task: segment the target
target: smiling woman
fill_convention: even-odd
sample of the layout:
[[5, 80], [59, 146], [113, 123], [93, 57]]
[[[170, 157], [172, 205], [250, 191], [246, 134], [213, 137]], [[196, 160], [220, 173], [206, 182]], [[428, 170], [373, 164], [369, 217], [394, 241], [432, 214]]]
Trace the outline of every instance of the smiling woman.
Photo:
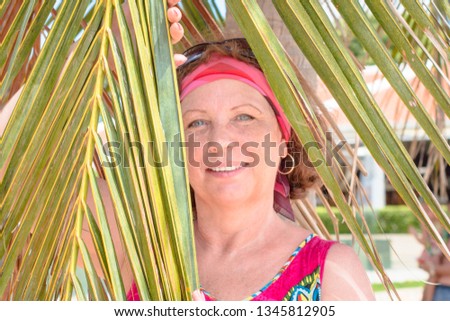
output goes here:
[[[196, 217], [194, 225], [198, 269], [201, 289], [194, 294], [194, 300], [366, 300], [374, 298], [367, 275], [353, 250], [339, 243], [323, 240], [295, 223], [290, 200], [303, 197], [308, 189], [318, 183], [318, 177], [314, 169], [307, 160], [306, 155], [256, 61], [245, 39], [232, 39], [222, 42], [197, 45], [186, 52], [187, 61], [177, 69], [185, 135], [190, 143], [187, 149], [189, 181], [192, 189]], [[133, 286], [127, 297], [131, 300], [139, 299], [137, 288]]]
[[[265, 78], [247, 42], [243, 39], [229, 39], [222, 43], [199, 44], [189, 49], [184, 53], [188, 56], [187, 62], [178, 68], [178, 74], [186, 134], [191, 142], [191, 135], [203, 133], [205, 128], [218, 127], [202, 118], [202, 128], [189, 128], [194, 112], [201, 113], [205, 116], [215, 118], [218, 113], [211, 110], [213, 101], [218, 102], [218, 110], [222, 110], [220, 103], [228, 100], [233, 105], [230, 109], [231, 117], [236, 117], [235, 121], [230, 123], [241, 136], [223, 144], [209, 136], [203, 144], [203, 163], [216, 170], [230, 165], [236, 150], [240, 154], [243, 167], [261, 167], [262, 163], [281, 172], [276, 176], [275, 193], [275, 209], [288, 218], [293, 219], [292, 210], [287, 199], [288, 195], [293, 199], [305, 197], [308, 189], [317, 184], [318, 176], [296, 134], [292, 131], [288, 121]], [[216, 159], [214, 164], [208, 159], [212, 156], [221, 157], [227, 161], [221, 166], [220, 161]], [[195, 102], [201, 95], [203, 104], [199, 105]], [[225, 129], [226, 135], [232, 135], [233, 131]], [[189, 98], [191, 92], [198, 98]], [[193, 158], [190, 154], [190, 165], [192, 165]], [[277, 135], [282, 134], [281, 142]], [[212, 151], [205, 147], [214, 147]], [[191, 155], [195, 154], [191, 148]], [[199, 140], [196, 147], [200, 146]]]
[[[365, 171], [350, 144], [342, 157], [322, 153], [316, 145], [345, 139], [329, 113], [306, 95], [302, 77], [285, 54], [291, 46], [301, 51], [344, 113], [363, 144], [418, 220], [423, 221], [448, 259], [450, 251], [425, 214], [418, 196], [422, 197], [448, 231], [450, 222], [396, 133], [397, 126], [391, 127], [362, 76], [360, 66], [346, 50], [348, 30], [361, 42], [429, 140], [428, 146], [438, 151], [426, 173], [450, 163], [450, 150], [441, 126], [442, 116], [450, 116], [446, 31], [445, 6], [429, 8], [426, 1], [378, 2], [332, 1], [341, 16], [334, 22], [321, 1], [236, 1], [227, 1], [227, 9], [254, 50], [258, 63], [245, 40], [236, 39], [217, 44], [200, 44], [179, 57], [179, 79], [185, 82], [181, 111], [172, 54], [212, 33], [216, 40], [233, 33], [216, 18], [218, 10], [204, 10], [211, 1], [164, 0], [156, 1], [95, 0], [52, 1], [8, 1], [0, 8], [1, 24], [0, 129], [3, 133], [0, 173], [2, 183], [0, 295], [7, 300], [71, 300], [74, 294], [78, 300], [123, 300], [134, 282], [142, 300], [191, 300], [193, 291], [203, 286], [208, 298], [231, 299], [251, 296], [255, 299], [363, 299], [372, 298], [364, 272], [350, 248], [319, 239], [292, 221], [290, 203], [318, 183], [316, 170], [327, 190], [323, 203], [335, 203], [344, 221], [390, 292], [394, 290], [363, 224], [355, 218], [365, 213], [359, 201], [359, 174]], [[306, 200], [293, 204], [302, 226], [326, 238], [333, 232], [315, 220], [314, 206]], [[438, 109], [436, 118], [427, 114], [426, 103], [404, 77], [405, 62], [422, 87], [431, 94]], [[191, 186], [179, 149], [185, 129], [194, 145], [188, 152]], [[106, 141], [123, 146], [116, 165], [103, 147]], [[336, 166], [309, 166], [304, 149], [314, 164], [331, 160]], [[328, 141], [322, 119], [336, 130]], [[189, 188], [196, 203], [193, 220]], [[272, 5], [271, 13], [265, 10], [263, 2]], [[268, 78], [277, 100], [264, 79]]]
[[[193, 159], [201, 166], [188, 165], [190, 183], [195, 192], [195, 199], [197, 206], [204, 202], [211, 202], [224, 207], [236, 203], [257, 201], [260, 194], [272, 193], [277, 170], [281, 157], [287, 155], [287, 148], [270, 105], [258, 92], [250, 86], [236, 80], [228, 79], [222, 79], [204, 85], [194, 90], [185, 97], [182, 104], [184, 114], [185, 128], [186, 135], [194, 135], [194, 142], [199, 142], [202, 148], [194, 151]], [[274, 147], [267, 152], [264, 147], [264, 138], [269, 135]], [[252, 145], [251, 153], [247, 153], [240, 147]], [[284, 155], [276, 155], [282, 150]]]

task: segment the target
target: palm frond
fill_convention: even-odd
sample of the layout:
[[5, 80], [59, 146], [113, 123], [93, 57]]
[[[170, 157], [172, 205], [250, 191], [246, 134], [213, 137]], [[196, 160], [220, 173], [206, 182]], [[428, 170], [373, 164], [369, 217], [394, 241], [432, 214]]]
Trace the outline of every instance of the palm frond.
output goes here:
[[[184, 160], [184, 154], [174, 154], [175, 148], [165, 150], [164, 142], [173, 145], [182, 141], [181, 121], [165, 6], [163, 2], [148, 4], [129, 2], [133, 35], [119, 1], [100, 1], [91, 8], [88, 0], [77, 2], [62, 2], [59, 8], [49, 5], [40, 8], [41, 17], [50, 16], [49, 10], [56, 10], [55, 18], [30, 74], [24, 82], [24, 86], [4, 134], [4, 152], [10, 157], [2, 158], [2, 209], [2, 257], [0, 291], [6, 299], [71, 299], [75, 294], [78, 299], [123, 300], [132, 280], [123, 277], [123, 266], [129, 265], [142, 299], [188, 299], [197, 286], [195, 256], [192, 235], [192, 217], [186, 173], [183, 167], [174, 162]], [[8, 45], [8, 63], [3, 66], [2, 98], [14, 95], [13, 82], [32, 47], [41, 34], [29, 32], [41, 29], [44, 18], [35, 20], [28, 29], [20, 27], [30, 20], [30, 13], [37, 9], [31, 1], [28, 7], [17, 11], [17, 22], [11, 24], [11, 36], [17, 30], [24, 30], [14, 45]], [[119, 155], [132, 166], [111, 163], [111, 154], [105, 155], [105, 142], [97, 135], [99, 123], [104, 127], [111, 144], [129, 143], [127, 136], [140, 145], [143, 150]], [[83, 288], [76, 269], [79, 264], [85, 268], [83, 273], [88, 281], [88, 289]], [[170, 161], [167, 166], [150, 166], [146, 155], [154, 155], [157, 162]], [[113, 210], [104, 203], [106, 192], [113, 196]], [[113, 16], [118, 22], [120, 34], [112, 33]], [[93, 166], [97, 158], [102, 162], [103, 168]], [[25, 255], [19, 263], [17, 259], [23, 251]], [[20, 57], [15, 54], [20, 50], [24, 52]], [[103, 174], [106, 178], [106, 186], [102, 179]]]

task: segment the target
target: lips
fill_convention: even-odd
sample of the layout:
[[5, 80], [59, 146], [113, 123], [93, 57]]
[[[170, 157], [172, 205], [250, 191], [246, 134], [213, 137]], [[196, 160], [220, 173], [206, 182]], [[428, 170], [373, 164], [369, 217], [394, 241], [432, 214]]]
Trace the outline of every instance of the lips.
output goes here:
[[248, 163], [242, 162], [241, 164], [233, 166], [220, 166], [208, 168], [207, 171], [214, 173], [229, 173], [236, 172], [248, 166], [250, 164]]

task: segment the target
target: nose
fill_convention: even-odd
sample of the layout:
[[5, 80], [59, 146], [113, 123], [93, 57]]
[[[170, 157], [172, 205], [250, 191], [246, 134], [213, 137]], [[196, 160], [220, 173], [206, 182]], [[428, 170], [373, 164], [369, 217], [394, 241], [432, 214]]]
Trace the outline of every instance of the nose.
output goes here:
[[215, 123], [211, 128], [209, 132], [207, 144], [209, 149], [213, 152], [221, 148], [226, 149], [233, 141], [233, 135], [230, 130], [225, 124]]
[[226, 127], [226, 125], [217, 124], [211, 127], [208, 137], [204, 151], [206, 152], [208, 157], [212, 160], [214, 160], [216, 165], [219, 165], [224, 163], [231, 166], [233, 161], [233, 149], [239, 146], [239, 142], [235, 139], [234, 135], [230, 129]]

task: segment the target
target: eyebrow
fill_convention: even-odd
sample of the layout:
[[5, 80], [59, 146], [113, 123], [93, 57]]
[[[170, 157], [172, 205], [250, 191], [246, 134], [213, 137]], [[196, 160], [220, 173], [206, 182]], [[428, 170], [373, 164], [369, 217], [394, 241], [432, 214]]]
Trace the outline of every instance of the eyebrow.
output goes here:
[[264, 113], [257, 107], [249, 103], [244, 103], [246, 104], [239, 105], [232, 108], [230, 109], [233, 110], [244, 107], [250, 107], [257, 110], [260, 114]]
[[188, 110], [182, 113], [183, 117], [186, 113], [187, 115], [189, 112], [193, 112], [208, 113], [204, 110], [198, 109], [191, 109], [189, 110]]
[[[260, 109], [253, 105], [249, 103], [246, 103], [244, 104], [232, 107], [231, 109], [232, 111], [236, 109], [244, 107], [248, 107], [252, 108], [256, 110], [261, 114], [263, 113]], [[206, 114], [207, 112], [207, 111], [200, 109], [191, 109], [182, 113], [183, 116], [191, 112], [198, 112]]]

